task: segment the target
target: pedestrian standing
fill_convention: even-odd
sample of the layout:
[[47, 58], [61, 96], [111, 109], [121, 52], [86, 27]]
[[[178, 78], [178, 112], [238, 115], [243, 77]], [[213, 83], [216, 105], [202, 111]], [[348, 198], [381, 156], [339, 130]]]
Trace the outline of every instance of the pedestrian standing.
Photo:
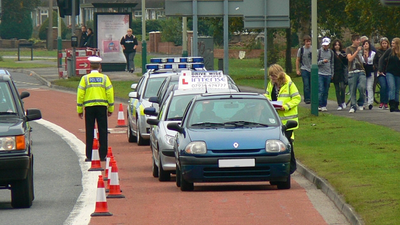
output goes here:
[[319, 89], [318, 93], [319, 105], [318, 110], [321, 111], [327, 111], [327, 102], [329, 91], [330, 84], [334, 73], [334, 55], [333, 51], [329, 48], [330, 43], [330, 39], [326, 37], [325, 38], [324, 37], [321, 44], [322, 46], [318, 51], [318, 77]]
[[87, 31], [87, 40], [85, 46], [85, 47], [94, 48], [94, 37], [93, 30], [90, 28], [88, 28]]
[[390, 112], [400, 112], [399, 107], [399, 100], [400, 78], [400, 38], [394, 38], [391, 43], [392, 47], [385, 52], [382, 56], [379, 61], [379, 70], [381, 74], [384, 66], [386, 63], [386, 76], [388, 87], [388, 96], [389, 102]]
[[312, 53], [311, 38], [308, 34], [303, 37], [304, 44], [305, 45], [298, 49], [296, 63], [296, 71], [297, 75], [302, 76], [303, 83], [303, 87], [304, 99], [305, 104], [310, 104], [311, 102], [311, 57]]
[[376, 70], [374, 64], [374, 59], [376, 52], [371, 49], [371, 44], [369, 40], [364, 40], [363, 45], [362, 43], [363, 51], [363, 66], [365, 70], [366, 78], [366, 102], [369, 110], [373, 109], [374, 95], [374, 87], [373, 89], [374, 83], [374, 75]]
[[332, 80], [334, 84], [335, 88], [337, 102], [338, 106], [337, 110], [339, 111], [346, 108], [345, 97], [345, 91], [348, 80], [347, 82], [347, 63], [348, 65], [347, 57], [340, 40], [335, 40], [333, 43], [332, 48], [333, 53], [334, 51], [334, 74]]
[[377, 77], [380, 85], [380, 103], [379, 108], [386, 109], [388, 109], [388, 91], [387, 87], [388, 87], [386, 76], [386, 63], [384, 63], [381, 71], [379, 71], [379, 61], [382, 56], [385, 52], [385, 51], [391, 47], [388, 38], [384, 37], [382, 37], [379, 42], [380, 46], [377, 50], [374, 60], [375, 61], [374, 63], [378, 69], [377, 73]]
[[123, 49], [124, 54], [127, 62], [127, 66], [126, 70], [132, 73], [135, 71], [134, 58], [136, 53], [136, 49], [138, 45], [138, 42], [135, 36], [133, 33], [132, 29], [129, 28], [126, 35], [122, 37], [120, 43]]
[[101, 161], [105, 161], [108, 149], [108, 121], [107, 117], [111, 116], [114, 110], [114, 93], [112, 84], [108, 76], [98, 72], [101, 68], [101, 64], [102, 59], [99, 57], [89, 57], [88, 59], [91, 65], [92, 72], [82, 77], [79, 84], [77, 92], [77, 110], [79, 118], [83, 119], [83, 114], [85, 117], [86, 145], [86, 161], [91, 161], [92, 155], [92, 149], [94, 134], [94, 127], [96, 121], [99, 134], [99, 153]]
[[[353, 34], [351, 38], [352, 42], [352, 45], [346, 48], [346, 52], [348, 61], [348, 80], [350, 93], [351, 105], [349, 113], [354, 113], [358, 109], [363, 111], [363, 107], [365, 99], [366, 79], [365, 75], [365, 71], [363, 67], [362, 50], [362, 46], [360, 46], [360, 36], [357, 34]], [[356, 102], [357, 88], [359, 92], [359, 98]]]
[[[270, 100], [275, 101], [282, 101], [282, 108], [276, 109], [284, 125], [286, 124], [288, 120], [295, 120], [298, 124], [298, 106], [301, 101], [301, 97], [296, 86], [292, 81], [290, 77], [284, 72], [282, 67], [277, 64], [272, 64], [268, 70], [268, 74], [270, 82], [268, 83], [265, 96]], [[296, 161], [294, 151], [294, 130], [299, 128], [299, 123], [296, 127], [285, 131], [285, 135], [288, 139], [291, 145], [292, 149], [291, 154], [290, 171], [291, 175], [296, 169]]]
[[83, 25], [81, 28], [81, 36], [79, 44], [79, 47], [83, 48], [84, 47], [85, 47], [87, 40], [87, 31], [86, 26]]

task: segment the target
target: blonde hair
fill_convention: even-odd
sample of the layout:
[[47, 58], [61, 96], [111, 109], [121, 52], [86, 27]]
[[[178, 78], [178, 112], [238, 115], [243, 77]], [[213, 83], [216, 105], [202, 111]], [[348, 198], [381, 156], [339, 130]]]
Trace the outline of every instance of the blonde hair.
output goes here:
[[268, 75], [269, 77], [273, 76], [277, 76], [277, 85], [281, 86], [287, 82], [286, 78], [286, 74], [281, 66], [277, 64], [274, 64], [270, 66], [268, 70]]
[[132, 33], [132, 29], [130, 27], [129, 29], [128, 27], [127, 32], [131, 31]]
[[396, 44], [395, 48], [393, 45], [392, 48], [393, 48], [392, 55], [396, 55], [399, 59], [400, 57], [400, 38], [396, 38], [398, 37], [394, 38], [393, 38], [392, 42], [393, 40]]

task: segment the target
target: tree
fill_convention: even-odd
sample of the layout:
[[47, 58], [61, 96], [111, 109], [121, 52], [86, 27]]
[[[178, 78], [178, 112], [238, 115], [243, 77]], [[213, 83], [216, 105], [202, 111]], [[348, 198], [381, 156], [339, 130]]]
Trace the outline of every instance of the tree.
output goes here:
[[[44, 40], [47, 38], [47, 31], [49, 23], [49, 18], [47, 18], [42, 24], [39, 30], [39, 39]], [[62, 39], [65, 39], [67, 34], [68, 30], [63, 20], [61, 20], [61, 35]], [[57, 24], [58, 22], [58, 16], [56, 12], [53, 12], [53, 18], [52, 16], [53, 21], [52, 22], [53, 24]]]
[[1, 22], [2, 21], [0, 30], [1, 32], [1, 37], [4, 39], [9, 39], [13, 38], [22, 39], [28, 39], [31, 37], [33, 29], [31, 15], [31, 11], [38, 5], [39, 1], [37, 0], [2, 0], [2, 9], [3, 9]]

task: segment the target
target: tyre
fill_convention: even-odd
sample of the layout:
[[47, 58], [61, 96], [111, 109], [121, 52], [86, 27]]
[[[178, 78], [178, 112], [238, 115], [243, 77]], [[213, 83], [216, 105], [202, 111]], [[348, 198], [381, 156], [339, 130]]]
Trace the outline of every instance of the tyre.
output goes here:
[[158, 173], [158, 166], [157, 166], [153, 157], [152, 155], [152, 173], [153, 177], [157, 178], [159, 174]]
[[140, 133], [138, 122], [137, 120], [136, 123], [136, 137], [137, 141], [136, 139], [138, 145], [140, 146], [147, 145], [149, 142], [149, 140], [147, 140], [143, 139], [143, 138]]
[[276, 182], [277, 188], [280, 189], [290, 189], [291, 187], [291, 176], [289, 175], [286, 181], [282, 182]]
[[18, 181], [15, 182], [11, 184], [11, 204], [13, 208], [27, 208], [31, 207], [33, 199], [33, 169], [33, 165], [31, 162], [31, 166], [28, 172], [26, 179]]
[[180, 176], [181, 178], [180, 170], [177, 164], [176, 166], [176, 186], [179, 187], [180, 187], [181, 183], [180, 183], [181, 181], [180, 178], [181, 180]]
[[133, 135], [131, 128], [130, 122], [128, 121], [127, 133], [128, 141], [129, 142], [131, 143], [136, 142], [136, 136]]
[[194, 184], [185, 180], [182, 174], [182, 172], [180, 172], [180, 187], [181, 191], [193, 191], [194, 189]]
[[158, 177], [159, 181], [169, 181], [171, 178], [170, 173], [166, 171], [165, 172], [162, 166], [162, 161], [160, 155], [161, 154], [159, 151], [159, 160], [158, 175], [159, 175]]

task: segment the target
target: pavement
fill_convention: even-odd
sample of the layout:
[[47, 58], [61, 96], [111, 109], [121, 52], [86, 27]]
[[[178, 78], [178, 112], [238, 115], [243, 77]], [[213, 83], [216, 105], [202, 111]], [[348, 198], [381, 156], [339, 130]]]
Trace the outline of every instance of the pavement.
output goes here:
[[[400, 133], [400, 127], [396, 121], [398, 121], [400, 117], [400, 113], [390, 113], [389, 110], [382, 110], [375, 106], [372, 110], [356, 111], [356, 113], [349, 113], [347, 108], [341, 111], [337, 111], [337, 105], [335, 101], [328, 100], [327, 113], [334, 115], [346, 117], [356, 120], [369, 122], [370, 123], [388, 127]], [[331, 199], [339, 210], [341, 211], [351, 224], [364, 224], [362, 220], [351, 206], [346, 203], [345, 201], [325, 179], [318, 177], [315, 173], [304, 166], [301, 162], [297, 161], [298, 165], [297, 172], [301, 174]], [[29, 69], [15, 69], [15, 71], [27, 73], [34, 76], [47, 86], [51, 88], [63, 89], [66, 90], [66, 88], [58, 86], [52, 84], [52, 81], [66, 78], [59, 77], [56, 62], [45, 59], [34, 60], [34, 63], [54, 65], [54, 67]], [[121, 80], [125, 80], [134, 82], [140, 80], [141, 68], [138, 68], [133, 74], [125, 71], [108, 71], [103, 73], [108, 75], [112, 81]], [[251, 92], [264, 93], [264, 90], [250, 87], [244, 87], [240, 86], [241, 91]], [[310, 105], [306, 105], [303, 101], [300, 105], [301, 107], [310, 108]], [[126, 102], [126, 99], [117, 99], [115, 101]], [[19, 61], [22, 63], [27, 63], [32, 61]]]

